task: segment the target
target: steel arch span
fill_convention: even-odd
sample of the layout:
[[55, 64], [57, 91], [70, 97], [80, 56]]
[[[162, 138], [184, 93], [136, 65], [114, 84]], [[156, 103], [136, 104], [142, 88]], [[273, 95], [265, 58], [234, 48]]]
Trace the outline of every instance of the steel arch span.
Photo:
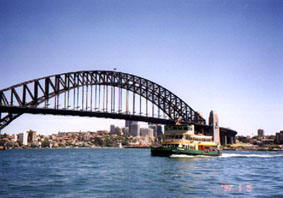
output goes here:
[[0, 90], [0, 130], [24, 113], [41, 114], [68, 115], [72, 115], [121, 119], [141, 121], [164, 124], [175, 123], [178, 119], [182, 118], [182, 122], [201, 125], [205, 125], [205, 120], [185, 102], [167, 89], [151, 81], [141, 77], [126, 73], [113, 71], [99, 71], [81, 71], [52, 75], [28, 81]]

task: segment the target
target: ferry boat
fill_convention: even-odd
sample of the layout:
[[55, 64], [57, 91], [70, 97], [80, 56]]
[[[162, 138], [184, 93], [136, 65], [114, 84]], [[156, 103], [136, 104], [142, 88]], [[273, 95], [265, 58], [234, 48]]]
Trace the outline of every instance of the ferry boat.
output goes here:
[[200, 134], [195, 134], [194, 125], [165, 125], [165, 130], [163, 138], [161, 142], [161, 146], [157, 147], [151, 147], [151, 156], [169, 156], [173, 154], [197, 155], [216, 156], [221, 155], [220, 146], [214, 142], [212, 136], [207, 136]]

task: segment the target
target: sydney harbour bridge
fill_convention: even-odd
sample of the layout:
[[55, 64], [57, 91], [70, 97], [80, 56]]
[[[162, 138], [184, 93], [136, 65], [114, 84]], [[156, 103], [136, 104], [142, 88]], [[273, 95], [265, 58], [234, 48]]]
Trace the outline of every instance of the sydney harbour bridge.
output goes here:
[[[144, 78], [134, 75], [126, 73], [114, 71], [104, 71], [99, 70], [95, 71], [80, 71], [53, 75], [31, 80], [0, 90], [0, 130], [4, 128], [24, 113], [37, 114], [66, 115], [96, 117], [130, 120], [161, 124], [175, 124], [178, 119], [183, 123], [190, 124], [194, 124], [196, 128], [206, 134], [210, 132], [211, 126], [207, 125], [205, 119], [185, 102], [170, 91], [164, 87]], [[237, 132], [233, 130], [225, 128], [220, 128], [221, 144], [234, 143]]]

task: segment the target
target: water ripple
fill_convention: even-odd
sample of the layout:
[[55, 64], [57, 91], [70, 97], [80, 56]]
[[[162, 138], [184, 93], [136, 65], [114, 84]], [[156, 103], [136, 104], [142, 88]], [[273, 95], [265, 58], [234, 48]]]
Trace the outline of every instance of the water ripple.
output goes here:
[[122, 197], [207, 197], [282, 197], [283, 170], [282, 163], [282, 153], [278, 152], [225, 152], [219, 157], [189, 157], [185, 156], [155, 157], [150, 157], [150, 151], [146, 149], [31, 149], [29, 150], [9, 150], [0, 152], [0, 197]]

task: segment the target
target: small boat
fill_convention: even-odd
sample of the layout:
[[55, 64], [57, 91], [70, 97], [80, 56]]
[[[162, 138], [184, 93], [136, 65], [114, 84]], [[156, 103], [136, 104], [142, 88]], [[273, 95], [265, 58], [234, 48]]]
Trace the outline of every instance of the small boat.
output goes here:
[[200, 134], [195, 134], [194, 125], [165, 125], [165, 131], [161, 142], [161, 146], [157, 147], [151, 147], [151, 156], [169, 156], [174, 154], [191, 155], [217, 156], [221, 155], [220, 146], [214, 142], [212, 136], [207, 136]]

